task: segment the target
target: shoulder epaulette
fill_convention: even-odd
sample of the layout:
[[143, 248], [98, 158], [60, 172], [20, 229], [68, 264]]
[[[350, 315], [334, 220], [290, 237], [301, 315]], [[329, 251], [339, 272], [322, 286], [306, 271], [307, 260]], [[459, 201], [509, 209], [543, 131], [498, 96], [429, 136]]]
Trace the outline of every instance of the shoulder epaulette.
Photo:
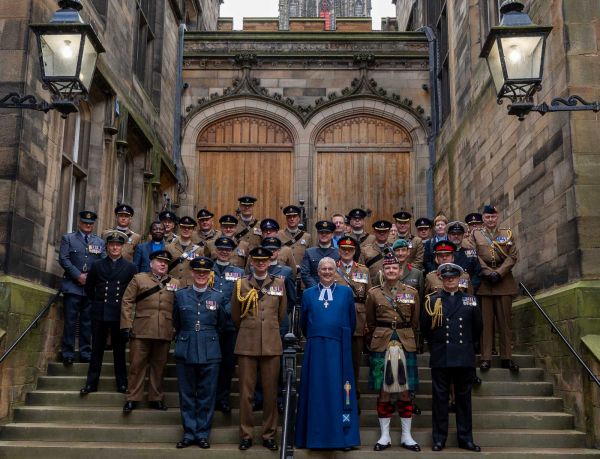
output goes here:
[[369, 292], [380, 289], [381, 291], [382, 287], [381, 285], [380, 285], [372, 287], [367, 291]]
[[415, 288], [407, 284], [403, 283], [402, 284], [402, 285], [411, 290], [413, 290], [418, 293], [418, 290]]

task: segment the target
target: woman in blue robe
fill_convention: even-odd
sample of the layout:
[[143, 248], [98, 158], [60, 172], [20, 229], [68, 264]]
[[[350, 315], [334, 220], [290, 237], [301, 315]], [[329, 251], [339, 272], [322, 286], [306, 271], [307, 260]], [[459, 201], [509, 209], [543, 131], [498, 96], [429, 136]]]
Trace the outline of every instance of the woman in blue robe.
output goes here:
[[303, 295], [300, 323], [306, 341], [301, 376], [295, 432], [295, 446], [299, 448], [322, 449], [339, 449], [348, 450], [360, 445], [359, 421], [355, 382], [352, 363], [351, 340], [356, 324], [356, 318], [353, 294], [350, 288], [334, 283], [336, 265], [333, 259], [326, 257], [319, 262], [318, 271], [320, 280], [319, 284], [306, 290]]

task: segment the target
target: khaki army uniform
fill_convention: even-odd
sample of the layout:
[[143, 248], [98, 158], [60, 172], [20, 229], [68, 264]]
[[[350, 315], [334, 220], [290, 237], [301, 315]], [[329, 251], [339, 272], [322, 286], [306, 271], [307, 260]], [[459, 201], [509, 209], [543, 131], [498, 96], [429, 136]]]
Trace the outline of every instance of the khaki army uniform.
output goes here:
[[366, 308], [365, 304], [367, 292], [371, 287], [369, 272], [367, 267], [353, 261], [349, 272], [347, 272], [340, 259], [336, 265], [336, 269], [335, 282], [341, 285], [346, 285], [350, 287], [353, 293], [355, 303], [356, 315], [356, 326], [354, 334], [352, 338], [352, 356], [355, 381], [359, 380], [359, 374], [361, 355], [364, 345], [364, 337], [366, 326]]
[[[514, 295], [518, 294], [518, 287], [511, 271], [517, 260], [518, 254], [512, 231], [506, 228], [501, 228], [492, 233], [483, 228], [474, 232], [471, 238], [476, 248], [481, 268], [481, 283], [478, 292], [482, 300], [483, 330], [481, 356], [482, 360], [491, 360], [494, 318], [495, 317], [500, 336], [500, 359], [510, 359], [512, 354], [511, 343], [511, 321], [512, 299]], [[488, 277], [493, 272], [497, 272], [502, 279], [497, 283], [492, 283]]]
[[358, 240], [361, 250], [370, 245], [376, 244], [376, 238], [374, 234], [371, 234], [365, 231], [360, 235], [360, 236], [352, 232], [346, 233], [345, 232], [345, 236], [354, 238], [354, 239]]
[[236, 227], [236, 232], [234, 235], [234, 240], [239, 241], [247, 241], [250, 251], [251, 250], [256, 247], [260, 246], [262, 239], [262, 234], [260, 228], [260, 221], [254, 218], [246, 225], [244, 221], [240, 218], [238, 223]]
[[[440, 292], [443, 288], [443, 284], [442, 279], [438, 276], [436, 271], [431, 271], [433, 272], [428, 273], [425, 279], [425, 295], [428, 295], [434, 292]], [[464, 292], [470, 294], [468, 295], [473, 295], [473, 289], [470, 277], [467, 272], [463, 272], [459, 280], [459, 289]]]
[[[247, 241], [240, 241], [237, 246], [233, 251], [230, 259], [230, 263], [234, 266], [245, 269], [247, 264], [249, 249], [249, 245]], [[206, 247], [207, 256], [214, 260], [217, 259], [215, 243], [215, 240], [211, 240], [207, 242]]]
[[210, 229], [212, 230], [207, 234], [202, 233], [199, 229], [193, 232], [192, 238], [192, 242], [196, 244], [201, 242], [207, 245], [211, 241], [213, 242], [222, 235], [221, 232], [214, 229]]
[[104, 240], [108, 233], [114, 231], [118, 231], [122, 232], [127, 235], [128, 239], [124, 245], [123, 243], [122, 253], [122, 257], [128, 261], [132, 262], [137, 245], [141, 243], [142, 239], [141, 235], [130, 230], [126, 231], [120, 230], [116, 228], [108, 229], [103, 232], [102, 237]]
[[366, 302], [367, 325], [368, 331], [367, 337], [369, 349], [373, 352], [385, 352], [391, 339], [394, 330], [395, 330], [405, 351], [416, 352], [415, 332], [418, 328], [420, 313], [420, 303], [419, 294], [417, 290], [398, 281], [395, 292], [386, 284], [374, 287], [368, 291]]
[[295, 234], [291, 233], [287, 227], [276, 234], [282, 243], [282, 247], [286, 246], [291, 249], [296, 268], [301, 264], [306, 248], [310, 247], [311, 235], [299, 229]]
[[390, 237], [389, 241], [391, 245], [398, 239], [406, 239], [409, 243], [409, 254], [407, 260], [411, 265], [420, 270], [423, 270], [424, 264], [424, 245], [422, 239], [416, 236], [410, 234], [403, 236], [398, 235], [398, 237], [394, 238]]
[[423, 275], [422, 271], [416, 268], [410, 263], [405, 263], [401, 268], [401, 274], [399, 280], [404, 284], [415, 288], [419, 293], [420, 298], [423, 296], [424, 282]]
[[183, 287], [189, 286], [193, 284], [193, 279], [191, 270], [189, 266], [191, 260], [197, 257], [204, 256], [206, 255], [206, 248], [203, 243], [197, 244], [191, 243], [185, 248], [181, 245], [180, 240], [179, 240], [167, 245], [166, 249], [171, 255], [173, 259], [169, 264], [169, 275], [175, 279], [180, 280], [180, 285]]
[[[148, 401], [163, 401], [163, 371], [167, 361], [171, 340], [173, 336], [173, 326], [172, 317], [175, 292], [180, 286], [180, 282], [168, 276], [159, 279], [151, 273], [140, 273], [135, 275], [127, 287], [122, 299], [120, 329], [131, 329], [129, 377], [128, 375], [129, 390], [127, 397], [127, 401], [141, 401], [143, 397], [143, 390], [147, 367], [150, 367], [148, 394]], [[154, 293], [143, 298], [139, 296], [152, 289], [156, 289]]]
[[[238, 332], [235, 348], [235, 353], [238, 357], [240, 396], [240, 439], [253, 439], [253, 419], [252, 404], [257, 378], [257, 372], [260, 368], [264, 396], [263, 423], [262, 439], [274, 439], [276, 434], [278, 415], [276, 400], [280, 361], [283, 349], [279, 329], [287, 310], [287, 300], [284, 280], [268, 274], [261, 286], [253, 276], [248, 276], [236, 281], [231, 301], [231, 315]], [[242, 304], [241, 298], [246, 298], [253, 289], [258, 295], [256, 307], [246, 310], [247, 303]]]
[[372, 244], [361, 249], [361, 260], [364, 260], [364, 265], [368, 268], [372, 286], [380, 285], [382, 282], [382, 270], [385, 253], [384, 249], [389, 249], [391, 252], [391, 246], [387, 245], [383, 248], [376, 244]]
[[[167, 235], [166, 233], [164, 236], [164, 240], [166, 245], [171, 243], [177, 240], [178, 239], [178, 235], [174, 233], [170, 233], [170, 234]], [[151, 240], [151, 236], [150, 237], [149, 235], [148, 240]]]

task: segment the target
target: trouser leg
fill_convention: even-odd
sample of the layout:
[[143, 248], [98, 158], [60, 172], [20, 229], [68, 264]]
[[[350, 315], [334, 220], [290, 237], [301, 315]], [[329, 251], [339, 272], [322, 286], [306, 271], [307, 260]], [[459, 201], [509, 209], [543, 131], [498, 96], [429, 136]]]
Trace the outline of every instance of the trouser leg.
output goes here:
[[144, 381], [148, 365], [148, 361], [150, 350], [150, 340], [132, 338], [130, 341], [130, 364], [128, 382], [129, 380], [127, 401], [143, 401], [143, 391]]
[[214, 415], [214, 410], [219, 367], [218, 363], [213, 364], [199, 365], [197, 371], [196, 387], [195, 389], [197, 398], [196, 401], [196, 410], [197, 422], [195, 436], [196, 440], [203, 438], [208, 439], [210, 433]]
[[62, 344], [62, 359], [70, 358], [74, 358], [75, 339], [77, 318], [78, 318], [78, 304], [82, 297], [80, 295], [68, 294], [64, 294], [63, 307], [63, 320], [64, 320]]
[[148, 401], [162, 401], [164, 396], [163, 391], [163, 375], [165, 366], [167, 362], [169, 349], [170, 349], [170, 342], [163, 340], [152, 340], [152, 345], [149, 361], [150, 369], [148, 393]]
[[438, 443], [445, 444], [448, 432], [448, 412], [449, 390], [451, 379], [448, 369], [442, 368], [431, 368], [432, 382], [432, 438], [434, 443]]
[[[358, 388], [359, 375], [360, 369], [362, 351], [364, 344], [364, 336], [352, 336], [352, 356], [353, 368], [355, 380], [356, 387]], [[358, 397], [360, 395], [358, 389], [356, 392]]]
[[456, 404], [456, 412], [457, 438], [460, 443], [467, 443], [473, 441], [472, 430], [472, 403], [471, 398], [472, 382], [475, 375], [475, 368], [458, 368], [454, 370], [453, 377], [455, 390]]
[[481, 343], [481, 360], [491, 360], [492, 354], [492, 347], [494, 328], [494, 296], [482, 296], [482, 311], [483, 327]]
[[[83, 297], [79, 303], [79, 347], [80, 357], [84, 359], [91, 359], [92, 334], [91, 313], [91, 304], [86, 297]], [[105, 346], [105, 340], [101, 345], [101, 346]]]
[[196, 370], [197, 365], [188, 365], [181, 363], [176, 363], [176, 370], [178, 382], [180, 409], [182, 425], [185, 439], [194, 440], [198, 422], [196, 406], [197, 402], [195, 392], [198, 385]]
[[235, 330], [224, 330], [220, 336], [221, 360], [219, 367], [218, 385], [217, 392], [217, 404], [224, 403], [229, 403], [229, 399], [231, 390], [231, 383], [234, 372], [236, 358], [234, 352], [237, 333]]
[[239, 382], [240, 390], [240, 439], [252, 439], [253, 435], [253, 422], [252, 401], [255, 389], [257, 375], [258, 357], [238, 355]]
[[511, 335], [512, 330], [511, 326], [512, 320], [512, 297], [508, 295], [494, 297], [495, 305], [496, 317], [498, 325], [500, 340], [500, 347], [499, 351], [501, 359], [510, 359], [512, 355], [511, 340], [512, 342]]
[[101, 343], [105, 343], [109, 327], [109, 323], [98, 320], [92, 320], [92, 341], [93, 343], [90, 362], [87, 376], [86, 385], [97, 389], [103, 361], [104, 347]]
[[259, 358], [260, 370], [262, 377], [264, 399], [263, 414], [263, 439], [274, 439], [276, 434], [278, 419], [278, 414], [276, 400], [278, 378], [280, 366], [280, 356], [269, 356]]
[[112, 346], [114, 371], [115, 373], [115, 378], [117, 387], [128, 387], [126, 364], [126, 344], [120, 334], [120, 322], [110, 322], [110, 333]]

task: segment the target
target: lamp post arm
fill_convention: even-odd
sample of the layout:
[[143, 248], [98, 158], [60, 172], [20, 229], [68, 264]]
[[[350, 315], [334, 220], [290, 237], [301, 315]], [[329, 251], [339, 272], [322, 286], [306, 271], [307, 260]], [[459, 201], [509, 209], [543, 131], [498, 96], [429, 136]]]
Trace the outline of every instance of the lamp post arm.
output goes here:
[[23, 96], [15, 92], [12, 92], [0, 99], [0, 108], [13, 109], [32, 109], [46, 113], [54, 108], [53, 105], [43, 100], [38, 102], [34, 95], [25, 95]]
[[567, 98], [568, 99], [560, 98], [554, 98], [549, 105], [545, 102], [530, 109], [543, 115], [549, 112], [570, 111], [589, 111], [600, 112], [600, 101], [588, 102], [579, 96], [575, 95]]

